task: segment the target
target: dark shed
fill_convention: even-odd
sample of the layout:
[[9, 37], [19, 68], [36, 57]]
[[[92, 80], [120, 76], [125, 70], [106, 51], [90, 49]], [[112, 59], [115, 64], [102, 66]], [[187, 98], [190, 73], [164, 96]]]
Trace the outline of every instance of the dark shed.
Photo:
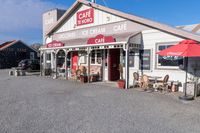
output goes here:
[[9, 41], [4, 43], [0, 45], [0, 69], [10, 68], [13, 67], [17, 67], [18, 64], [21, 60], [26, 59], [36, 59], [39, 57], [37, 56], [38, 52], [37, 51], [29, 46], [23, 42], [19, 40], [12, 40], [14, 41]]

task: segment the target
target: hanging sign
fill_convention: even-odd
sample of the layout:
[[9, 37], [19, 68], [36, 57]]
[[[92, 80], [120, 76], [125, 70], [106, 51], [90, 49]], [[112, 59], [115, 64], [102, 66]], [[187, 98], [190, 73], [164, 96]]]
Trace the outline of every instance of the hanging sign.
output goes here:
[[63, 43], [59, 41], [55, 41], [55, 40], [47, 44], [46, 45], [47, 48], [57, 47], [61, 47], [64, 46], [64, 43]]
[[87, 44], [98, 44], [107, 43], [116, 42], [114, 37], [110, 36], [105, 36], [101, 34], [99, 35], [98, 35], [94, 38], [89, 38], [87, 42]]
[[87, 9], [82, 11], [77, 12], [76, 16], [77, 18], [77, 26], [86, 25], [87, 24], [94, 23], [94, 9], [93, 8], [89, 8], [91, 9]]

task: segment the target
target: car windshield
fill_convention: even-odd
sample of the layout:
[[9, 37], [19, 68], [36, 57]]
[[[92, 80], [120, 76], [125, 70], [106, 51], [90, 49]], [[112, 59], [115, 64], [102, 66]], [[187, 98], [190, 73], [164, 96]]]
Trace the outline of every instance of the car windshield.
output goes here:
[[19, 62], [21, 63], [25, 63], [29, 60], [23, 60], [21, 61]]

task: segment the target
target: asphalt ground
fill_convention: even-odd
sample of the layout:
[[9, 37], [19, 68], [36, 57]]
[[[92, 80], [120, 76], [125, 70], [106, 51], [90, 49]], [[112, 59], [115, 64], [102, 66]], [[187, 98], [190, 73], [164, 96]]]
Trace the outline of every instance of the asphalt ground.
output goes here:
[[0, 133], [200, 133], [200, 104], [199, 99], [189, 102], [180, 101], [177, 96], [172, 93], [168, 94], [162, 93], [150, 93], [139, 91], [134, 89], [124, 90], [104, 85], [86, 84], [82, 84], [78, 82], [54, 79], [46, 77], [41, 77], [36, 75], [30, 76], [16, 77], [8, 75], [8, 70], [0, 70]]

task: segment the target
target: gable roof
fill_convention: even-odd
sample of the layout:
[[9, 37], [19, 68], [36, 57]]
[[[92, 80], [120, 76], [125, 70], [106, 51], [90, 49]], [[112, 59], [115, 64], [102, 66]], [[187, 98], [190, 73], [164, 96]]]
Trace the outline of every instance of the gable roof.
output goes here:
[[12, 40], [14, 41], [9, 41], [5, 42], [0, 45], [0, 50], [2, 50], [10, 46], [10, 45], [15, 44], [16, 40]]
[[65, 13], [57, 22], [55, 25], [54, 24], [47, 33], [46, 35], [50, 35], [66, 20], [75, 10], [77, 8], [81, 5], [83, 4], [100, 10], [104, 11], [109, 13], [120, 17], [136, 23], [146, 26], [150, 28], [154, 29], [167, 33], [171, 34], [178, 37], [186, 39], [191, 39], [200, 42], [200, 35], [195, 34], [181, 29], [157, 22], [144, 18], [130, 14], [129, 14], [119, 11], [109, 8], [99, 5], [95, 3], [92, 3], [88, 1], [84, 0], [77, 0]]
[[14, 41], [9, 41], [5, 42], [0, 45], [0, 51], [1, 51], [7, 48], [8, 47], [9, 47], [19, 42], [20, 42], [29, 48], [36, 52], [38, 52], [38, 51], [34, 49], [22, 41], [20, 40], [12, 40]]

